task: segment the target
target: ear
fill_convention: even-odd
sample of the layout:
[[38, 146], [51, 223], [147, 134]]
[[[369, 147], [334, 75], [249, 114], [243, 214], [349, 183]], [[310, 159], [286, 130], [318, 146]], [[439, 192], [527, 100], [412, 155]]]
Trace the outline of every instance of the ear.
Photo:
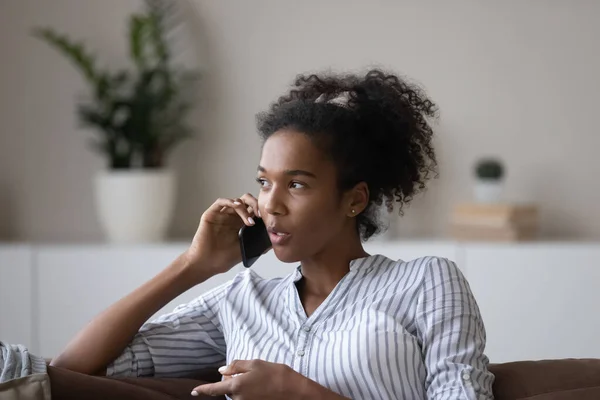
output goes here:
[[364, 182], [360, 182], [347, 192], [343, 206], [345, 210], [346, 215], [350, 217], [354, 217], [358, 215], [366, 209], [368, 205], [369, 201], [369, 192], [368, 185]]

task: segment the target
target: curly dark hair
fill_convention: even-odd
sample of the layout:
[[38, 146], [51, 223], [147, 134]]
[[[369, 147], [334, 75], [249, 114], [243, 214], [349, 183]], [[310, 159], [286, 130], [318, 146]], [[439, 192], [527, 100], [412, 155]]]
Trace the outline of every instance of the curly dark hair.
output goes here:
[[[403, 215], [403, 206], [410, 202], [417, 193], [424, 189], [426, 181], [432, 176], [437, 177], [437, 162], [432, 143], [433, 132], [427, 120], [437, 116], [437, 107], [418, 86], [407, 82], [394, 75], [376, 69], [368, 71], [364, 76], [350, 75], [298, 75], [289, 94], [279, 98], [267, 111], [257, 115], [258, 130], [265, 141], [274, 133], [282, 129], [292, 129], [309, 136], [319, 148], [331, 157], [338, 170], [338, 189], [342, 192], [363, 181], [367, 184], [370, 195], [368, 207], [357, 216], [357, 227], [361, 238], [364, 242], [373, 235], [381, 231], [381, 224], [378, 218], [378, 210], [384, 202], [389, 213], [397, 202], [399, 215]], [[340, 97], [346, 98], [342, 105], [332, 100]]]

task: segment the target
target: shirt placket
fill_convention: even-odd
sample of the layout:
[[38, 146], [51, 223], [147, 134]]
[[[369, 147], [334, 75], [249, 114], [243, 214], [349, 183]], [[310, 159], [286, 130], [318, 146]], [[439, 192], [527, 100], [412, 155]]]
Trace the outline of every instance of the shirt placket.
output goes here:
[[294, 316], [297, 322], [296, 329], [295, 339], [291, 350], [293, 358], [292, 368], [301, 374], [306, 369], [306, 365], [305, 361], [308, 353], [309, 336], [311, 331], [311, 326], [314, 322], [309, 318], [307, 318], [304, 310], [298, 296], [295, 287], [293, 289], [293, 303]]
[[309, 356], [312, 327], [307, 319], [300, 327], [297, 333], [296, 338], [296, 346], [294, 355], [293, 368], [296, 371], [306, 376], [307, 362]]
[[[326, 320], [335, 310], [335, 305], [340, 296], [340, 291], [343, 295], [346, 290], [346, 286], [343, 281], [335, 288], [333, 293], [323, 303], [321, 308], [317, 309], [308, 319], [296, 291], [294, 292], [296, 315], [298, 319], [299, 327], [295, 335], [296, 341], [293, 351], [293, 369], [298, 372], [306, 376], [308, 373], [308, 361], [310, 360], [311, 342], [314, 337], [314, 331], [322, 320]], [[347, 275], [344, 280], [348, 279]]]

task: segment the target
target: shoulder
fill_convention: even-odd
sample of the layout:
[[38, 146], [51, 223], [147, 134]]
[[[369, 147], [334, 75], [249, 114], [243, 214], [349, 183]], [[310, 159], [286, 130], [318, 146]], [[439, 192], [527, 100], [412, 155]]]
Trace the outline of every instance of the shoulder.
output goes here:
[[[470, 298], [471, 294], [470, 285], [456, 262], [447, 258], [435, 256], [425, 256], [408, 261], [400, 260], [396, 261], [392, 266], [389, 273], [397, 277], [394, 282], [400, 290], [409, 290], [414, 291], [415, 299], [419, 302], [426, 302], [433, 299], [436, 303]], [[399, 272], [391, 272], [391, 269], [395, 269]]]
[[472, 312], [477, 313], [475, 301], [469, 284], [463, 273], [455, 261], [442, 257], [424, 257], [412, 261], [415, 266], [419, 265], [420, 278], [417, 288], [417, 304], [420, 304], [422, 308], [429, 310], [451, 308], [471, 309]]
[[233, 292], [246, 291], [254, 289], [259, 289], [266, 292], [271, 292], [275, 290], [279, 287], [286, 287], [293, 279], [293, 273], [283, 277], [271, 278], [264, 278], [251, 268], [245, 269], [234, 276], [230, 283], [227, 292], [229, 293]]
[[282, 277], [270, 278], [264, 278], [254, 270], [251, 268], [247, 268], [237, 274], [232, 281], [232, 285], [239, 284], [243, 285], [246, 284], [276, 285], [283, 283], [290, 279], [293, 273]]
[[434, 256], [426, 256], [424, 257], [417, 258], [408, 262], [409, 263], [420, 266], [425, 273], [439, 272], [445, 274], [450, 274], [461, 273], [460, 269], [455, 261], [449, 259], [444, 257]]
[[178, 305], [173, 312], [178, 313], [188, 312], [191, 310], [210, 309], [216, 312], [223, 304], [232, 303], [237, 303], [243, 300], [242, 294], [261, 293], [271, 294], [277, 292], [278, 287], [283, 288], [292, 280], [292, 274], [284, 277], [278, 278], [265, 279], [251, 269], [246, 269], [236, 274], [232, 279], [210, 289], [201, 295], [187, 303]]
[[423, 266], [424, 271], [425, 275], [425, 279], [431, 278], [437, 275], [445, 277], [450, 276], [463, 276], [461, 271], [457, 263], [447, 258], [434, 256], [428, 256], [417, 259]]
[[404, 260], [395, 260], [388, 259], [388, 270], [398, 270], [400, 279], [410, 280], [423, 285], [433, 280], [440, 282], [450, 279], [464, 279], [462, 272], [455, 262], [447, 258], [435, 256], [425, 256], [406, 261]]

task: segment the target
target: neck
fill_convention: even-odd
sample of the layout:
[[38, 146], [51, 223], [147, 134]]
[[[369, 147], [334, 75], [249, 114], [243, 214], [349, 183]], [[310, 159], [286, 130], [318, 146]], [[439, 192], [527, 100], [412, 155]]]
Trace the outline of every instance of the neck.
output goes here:
[[303, 295], [315, 296], [323, 298], [327, 297], [338, 283], [349, 271], [349, 265], [352, 260], [368, 256], [362, 245], [359, 237], [354, 231], [352, 235], [341, 235], [341, 237], [336, 238], [335, 243], [328, 245], [327, 248], [308, 259], [302, 261], [301, 264], [303, 279], [302, 286]]

